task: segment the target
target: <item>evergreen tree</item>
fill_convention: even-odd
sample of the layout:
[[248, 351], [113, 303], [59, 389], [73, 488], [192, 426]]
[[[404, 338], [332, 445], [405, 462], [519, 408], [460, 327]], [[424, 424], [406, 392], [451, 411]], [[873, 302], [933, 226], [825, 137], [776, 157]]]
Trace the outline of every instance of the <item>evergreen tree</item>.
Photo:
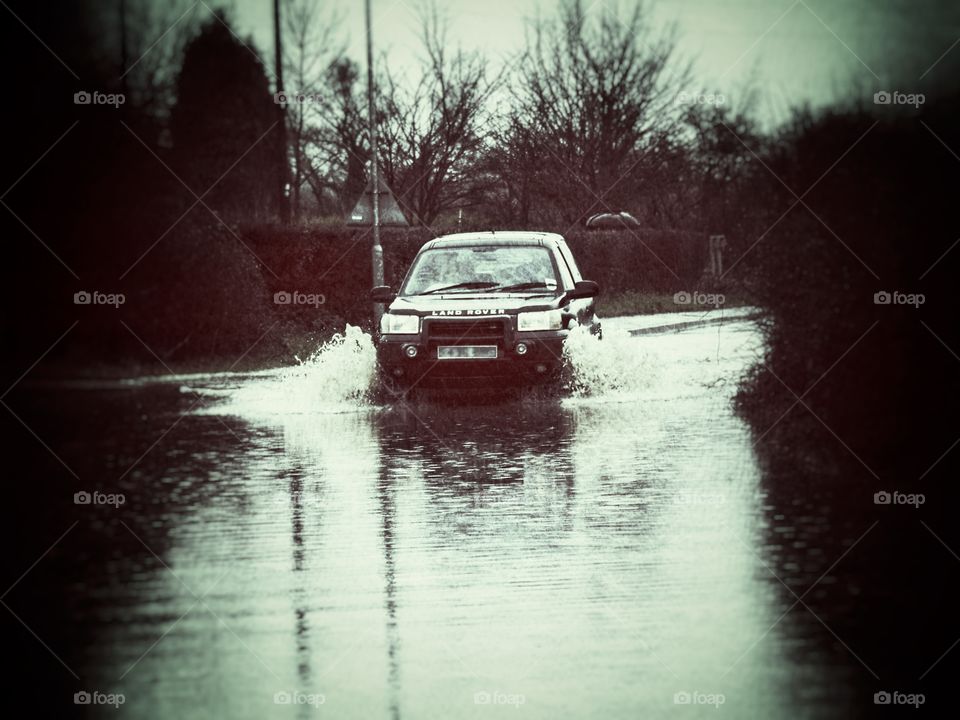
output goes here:
[[176, 171], [198, 195], [204, 196], [204, 202], [228, 222], [271, 220], [275, 210], [279, 152], [276, 109], [263, 63], [250, 46], [237, 38], [224, 15], [219, 12], [186, 48], [182, 68], [177, 85], [177, 102], [172, 111], [171, 126]]

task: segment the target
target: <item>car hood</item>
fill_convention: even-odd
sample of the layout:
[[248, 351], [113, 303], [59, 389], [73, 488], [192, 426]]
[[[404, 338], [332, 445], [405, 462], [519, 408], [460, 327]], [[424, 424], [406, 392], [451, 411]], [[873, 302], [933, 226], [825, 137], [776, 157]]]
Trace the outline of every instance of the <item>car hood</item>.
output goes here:
[[530, 311], [551, 309], [559, 307], [562, 296], [556, 295], [530, 295], [494, 293], [479, 294], [473, 293], [451, 293], [434, 295], [397, 297], [390, 305], [390, 312], [405, 314], [448, 316], [491, 315], [515, 314], [521, 311]]

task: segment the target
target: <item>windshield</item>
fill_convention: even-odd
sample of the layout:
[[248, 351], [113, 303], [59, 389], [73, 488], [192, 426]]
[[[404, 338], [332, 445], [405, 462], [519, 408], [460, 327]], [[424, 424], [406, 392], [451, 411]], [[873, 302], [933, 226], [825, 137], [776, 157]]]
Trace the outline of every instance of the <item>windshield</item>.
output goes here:
[[495, 292], [526, 291], [541, 289], [545, 292], [554, 292], [558, 286], [558, 279], [550, 251], [543, 246], [494, 246], [438, 248], [426, 251], [417, 257], [402, 291], [403, 296], [442, 292], [475, 292], [479, 290]]

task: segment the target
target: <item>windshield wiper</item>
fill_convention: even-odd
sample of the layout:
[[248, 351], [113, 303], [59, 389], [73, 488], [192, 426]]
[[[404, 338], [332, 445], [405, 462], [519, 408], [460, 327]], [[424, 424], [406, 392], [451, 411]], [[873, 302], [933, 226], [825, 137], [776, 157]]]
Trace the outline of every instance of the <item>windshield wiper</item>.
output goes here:
[[460, 289], [482, 289], [494, 287], [498, 283], [485, 281], [468, 281], [438, 288], [434, 288], [417, 294], [420, 295], [424, 295], [438, 293], [451, 290]]
[[556, 289], [556, 286], [552, 286], [547, 283], [540, 281], [536, 281], [532, 282], [528, 282], [494, 288], [497, 292], [504, 292], [541, 288]]

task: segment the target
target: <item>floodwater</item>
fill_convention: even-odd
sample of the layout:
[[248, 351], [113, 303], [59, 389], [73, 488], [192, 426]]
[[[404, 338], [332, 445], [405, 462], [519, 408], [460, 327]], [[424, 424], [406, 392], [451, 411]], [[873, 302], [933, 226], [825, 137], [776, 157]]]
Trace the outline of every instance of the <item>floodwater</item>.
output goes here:
[[[30, 424], [65, 464], [33, 445], [52, 479], [45, 519], [18, 546], [25, 566], [41, 557], [3, 599], [36, 636], [34, 661], [71, 691], [92, 693], [90, 706], [75, 706], [72, 695], [47, 700], [96, 717], [177, 718], [470, 718], [849, 717], [871, 700], [855, 688], [865, 671], [850, 653], [823, 649], [834, 641], [785, 588], [808, 588], [858, 534], [837, 530], [834, 550], [804, 542], [803, 518], [786, 519], [769, 497], [749, 430], [731, 409], [737, 381], [762, 351], [759, 333], [749, 320], [632, 338], [607, 321], [603, 343], [584, 337], [574, 347], [575, 389], [561, 396], [376, 403], [363, 397], [373, 365], [368, 338], [354, 331], [296, 369], [248, 375], [185, 376], [32, 390]], [[74, 505], [73, 492], [103, 492], [89, 505]]]

